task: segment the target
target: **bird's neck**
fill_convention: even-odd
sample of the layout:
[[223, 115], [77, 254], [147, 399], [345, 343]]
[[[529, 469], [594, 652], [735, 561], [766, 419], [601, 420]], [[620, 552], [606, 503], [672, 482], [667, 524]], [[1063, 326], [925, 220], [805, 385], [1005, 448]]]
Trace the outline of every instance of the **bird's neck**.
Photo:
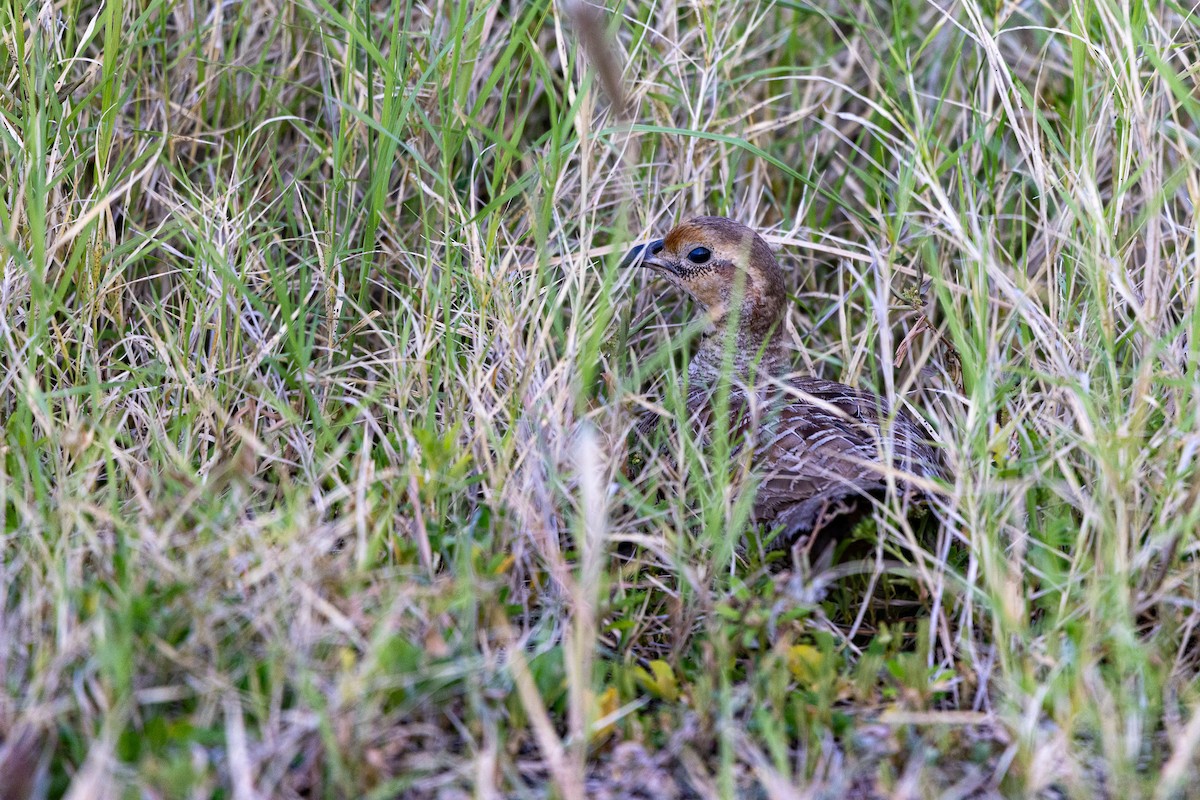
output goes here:
[[704, 385], [714, 385], [726, 378], [748, 384], [766, 376], [782, 376], [791, 372], [787, 351], [775, 327], [764, 330], [743, 324], [731, 333], [726, 326], [718, 324], [705, 334], [689, 365], [689, 375], [692, 382]]

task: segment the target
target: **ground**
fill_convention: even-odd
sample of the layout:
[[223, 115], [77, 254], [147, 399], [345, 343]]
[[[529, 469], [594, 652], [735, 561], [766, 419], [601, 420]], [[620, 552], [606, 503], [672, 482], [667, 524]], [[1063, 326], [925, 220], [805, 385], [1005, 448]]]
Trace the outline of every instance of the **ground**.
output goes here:
[[[208, 4], [176, 0], [15, 0], [1, 7], [0, 161], [6, 198], [0, 209], [0, 798], [1197, 797], [1200, 687], [1197, 683], [1200, 294], [1200, 13], [1183, 2], [987, 0], [407, 3], [317, 0]], [[926, 420], [952, 471], [936, 509], [911, 524], [886, 503], [828, 568], [805, 573], [762, 545], [727, 448], [675, 432], [658, 452], [633, 448], [629, 434], [640, 412], [679, 413], [691, 336], [689, 304], [649, 274], [616, 268], [627, 248], [696, 213], [729, 215], [764, 232], [792, 287], [785, 334], [799, 370], [880, 392]]]

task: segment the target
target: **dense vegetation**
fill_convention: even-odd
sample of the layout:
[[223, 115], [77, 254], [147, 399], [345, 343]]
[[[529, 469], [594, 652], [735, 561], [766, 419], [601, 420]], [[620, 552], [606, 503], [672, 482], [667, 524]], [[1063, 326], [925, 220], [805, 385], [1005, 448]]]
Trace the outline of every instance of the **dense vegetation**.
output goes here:
[[[1175, 0], [670, 2], [584, 5], [546, 0], [417, 4], [288, 0], [212, 4], [173, 0], [6, 0], [0, 4], [0, 162], [5, 200], [0, 211], [0, 797], [96, 798], [823, 797], [1196, 797], [1200, 475], [1200, 11]], [[730, 215], [765, 232], [795, 288], [787, 328], [798, 368], [895, 397], [929, 420], [955, 473], [935, 524], [912, 526], [883, 509], [829, 571], [802, 576], [759, 547], [722, 457], [678, 433], [660, 456], [632, 453], [627, 436], [640, 409], [679, 409], [689, 305], [650, 276], [616, 269], [628, 245], [696, 212]]]

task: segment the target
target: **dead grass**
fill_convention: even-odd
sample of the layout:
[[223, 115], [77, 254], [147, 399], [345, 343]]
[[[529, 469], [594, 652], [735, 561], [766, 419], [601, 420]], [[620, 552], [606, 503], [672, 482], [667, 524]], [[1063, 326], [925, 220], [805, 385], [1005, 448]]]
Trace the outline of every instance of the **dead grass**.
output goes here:
[[[1196, 645], [1200, 314], [1200, 16], [1184, 4], [1162, 3], [822, 2], [639, 4], [583, 12], [550, 2], [378, 6], [309, 0], [230, 4], [14, 1], [2, 6], [0, 298], [0, 542], [0, 796], [93, 798], [540, 797], [1192, 797], [1200, 724]], [[881, 514], [858, 559], [823, 577], [824, 595], [746, 546], [745, 513], [724, 466], [683, 440], [628, 479], [626, 438], [638, 407], [678, 408], [688, 308], [645, 277], [615, 270], [628, 243], [694, 212], [727, 214], [760, 228], [777, 247], [796, 288], [787, 327], [801, 368], [901, 398], [933, 425], [956, 474], [934, 534]]]

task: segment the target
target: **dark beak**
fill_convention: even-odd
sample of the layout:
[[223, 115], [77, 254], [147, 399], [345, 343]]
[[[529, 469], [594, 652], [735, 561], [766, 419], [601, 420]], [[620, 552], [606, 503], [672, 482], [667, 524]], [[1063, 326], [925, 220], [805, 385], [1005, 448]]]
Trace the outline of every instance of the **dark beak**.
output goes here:
[[635, 246], [624, 258], [620, 264], [621, 268], [641, 266], [675, 272], [674, 268], [665, 260], [657, 256], [663, 250], [664, 244], [663, 239], [658, 239]]

